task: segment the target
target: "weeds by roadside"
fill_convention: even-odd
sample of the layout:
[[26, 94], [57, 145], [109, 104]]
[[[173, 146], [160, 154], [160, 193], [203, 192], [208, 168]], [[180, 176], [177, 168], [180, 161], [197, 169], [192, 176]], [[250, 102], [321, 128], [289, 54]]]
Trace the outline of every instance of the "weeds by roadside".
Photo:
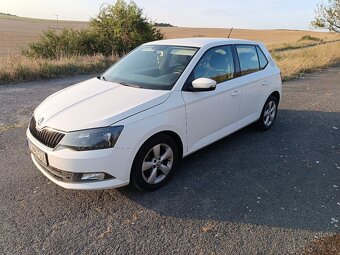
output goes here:
[[17, 56], [7, 56], [0, 59], [0, 84], [3, 83], [40, 80], [81, 74], [98, 73], [102, 72], [105, 70], [115, 62], [118, 58], [117, 56], [105, 57], [101, 55], [89, 56], [74, 56], [65, 58], [61, 58], [53, 60], [38, 58], [30, 58], [19, 55]]
[[340, 41], [332, 42], [333, 43], [314, 45], [316, 46], [303, 48], [293, 50], [289, 50], [278, 52], [272, 52], [273, 57], [280, 68], [283, 76], [284, 80], [295, 78], [305, 73], [312, 72], [317, 70], [323, 68], [336, 64], [340, 61]]

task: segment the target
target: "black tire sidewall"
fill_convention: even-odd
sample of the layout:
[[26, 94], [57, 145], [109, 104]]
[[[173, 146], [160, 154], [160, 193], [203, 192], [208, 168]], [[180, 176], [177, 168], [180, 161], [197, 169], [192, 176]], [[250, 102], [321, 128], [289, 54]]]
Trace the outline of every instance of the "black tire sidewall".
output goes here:
[[[268, 130], [272, 127], [275, 122], [278, 112], [278, 102], [277, 98], [271, 95], [266, 101], [264, 105], [262, 110], [261, 115], [257, 123], [259, 125], [257, 125], [260, 130]], [[265, 110], [267, 106], [270, 101], [274, 101], [276, 106], [276, 111], [274, 119], [270, 125], [268, 126], [265, 125], [264, 120], [264, 116]]]
[[[178, 160], [178, 154], [179, 154], [177, 145], [175, 141], [169, 136], [165, 134], [159, 134], [152, 137], [145, 142], [141, 147], [137, 153], [133, 162], [130, 178], [130, 183], [135, 187], [141, 190], [146, 191], [152, 191], [157, 189], [161, 187], [167, 183], [173, 174], [177, 164]], [[164, 180], [156, 184], [150, 184], [145, 181], [142, 175], [142, 167], [143, 161], [147, 153], [156, 145], [161, 143], [169, 145], [173, 151], [174, 157], [173, 164], [171, 170]]]

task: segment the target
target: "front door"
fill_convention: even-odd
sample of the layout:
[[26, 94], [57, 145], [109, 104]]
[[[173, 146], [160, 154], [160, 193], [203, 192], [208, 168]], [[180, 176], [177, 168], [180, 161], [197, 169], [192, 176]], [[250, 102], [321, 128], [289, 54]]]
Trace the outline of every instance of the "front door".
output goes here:
[[215, 91], [197, 92], [183, 91], [182, 93], [186, 107], [187, 125], [188, 151], [193, 151], [223, 136], [227, 127], [237, 122], [240, 104], [241, 100], [242, 90], [235, 78], [235, 68], [231, 46], [220, 46], [209, 49], [200, 60], [192, 72], [187, 82], [189, 87], [193, 80], [200, 78], [207, 78], [214, 79], [217, 83]]

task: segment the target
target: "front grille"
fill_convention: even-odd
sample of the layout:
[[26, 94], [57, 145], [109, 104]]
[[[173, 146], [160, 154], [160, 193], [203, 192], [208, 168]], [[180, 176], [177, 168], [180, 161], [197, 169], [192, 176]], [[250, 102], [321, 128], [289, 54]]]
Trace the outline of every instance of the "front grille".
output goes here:
[[29, 129], [32, 135], [40, 142], [46, 146], [50, 148], [55, 148], [59, 143], [65, 135], [66, 134], [61, 133], [48, 129], [46, 129], [38, 130], [36, 126], [36, 121], [34, 117], [34, 115], [31, 119], [29, 126]]

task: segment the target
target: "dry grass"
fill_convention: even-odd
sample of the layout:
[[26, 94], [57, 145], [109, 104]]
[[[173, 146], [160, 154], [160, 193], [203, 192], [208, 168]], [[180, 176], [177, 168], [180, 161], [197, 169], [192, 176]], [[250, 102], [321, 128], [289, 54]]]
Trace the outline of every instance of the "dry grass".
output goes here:
[[[234, 29], [230, 37], [236, 38], [260, 41], [264, 43], [270, 51], [281, 70], [284, 79], [291, 79], [308, 72], [314, 71], [334, 64], [340, 61], [340, 36], [336, 33], [293, 30], [258, 30]], [[230, 29], [191, 28], [187, 28], [173, 27], [171, 28], [160, 28], [167, 38], [204, 37], [226, 37]], [[300, 40], [304, 36], [311, 36], [319, 39], [321, 41], [309, 40]]]
[[[54, 20], [45, 20], [3, 16], [0, 15], [0, 83], [25, 81], [58, 77], [77, 74], [102, 72], [115, 61], [115, 57], [109, 58], [105, 58], [101, 56], [85, 57], [76, 57], [54, 60], [35, 59], [31, 60], [19, 55], [20, 48], [24, 47], [27, 43], [38, 38], [42, 31], [48, 29], [72, 28], [76, 29], [88, 26], [88, 22], [59, 21], [59, 28]], [[332, 33], [291, 30], [258, 30], [234, 29], [232, 33], [231, 37], [235, 38], [255, 40], [264, 42], [281, 69], [284, 79], [291, 79], [307, 72], [309, 72], [332, 65], [340, 61], [340, 34]], [[226, 37], [230, 29], [208, 28], [192, 28], [170, 27], [171, 28], [160, 28], [167, 38], [200, 37]], [[318, 37], [321, 41], [309, 40], [299, 40], [304, 36]]]
[[333, 65], [340, 61], [340, 41], [331, 43], [321, 44], [314, 46], [309, 47], [283, 51], [279, 52], [272, 52], [273, 56], [281, 70], [284, 79], [289, 79], [294, 78], [300, 75]]
[[52, 78], [89, 73], [98, 73], [105, 70], [117, 60], [117, 57], [113, 56], [108, 58], [100, 55], [94, 56], [78, 56], [67, 58], [62, 58], [57, 60], [37, 59], [30, 59], [20, 55], [10, 56], [0, 58], [0, 83], [16, 82], [25, 81], [29, 81]]
[[[116, 61], [117, 57], [106, 58], [102, 56], [81, 56], [61, 59], [57, 60], [35, 59], [29, 59], [20, 55], [13, 55], [0, 58], [0, 83], [28, 81], [61, 77], [78, 74], [95, 73], [101, 73]], [[276, 44], [271, 46], [270, 49], [272, 55], [281, 70], [283, 79], [285, 80], [294, 78], [306, 73], [314, 71], [340, 62], [340, 41], [328, 42], [318, 42], [310, 41], [304, 42], [298, 41], [294, 43]]]
[[[70, 28], [77, 29], [88, 27], [89, 22], [72, 21], [61, 21], [57, 24], [56, 20], [49, 20], [37, 19], [0, 15], [0, 56], [11, 54], [19, 54], [21, 48], [28, 44], [27, 43], [38, 39], [43, 30], [54, 29]], [[291, 42], [296, 41], [305, 35], [307, 35], [320, 38], [326, 41], [329, 40], [334, 40], [338, 35], [334, 33], [328, 33], [308, 31], [290, 30], [260, 30], [238, 29], [234, 29], [230, 37], [237, 38], [255, 40], [264, 42], [268, 47], [272, 44]], [[166, 38], [201, 37], [226, 37], [229, 32], [229, 28], [224, 29], [220, 28], [205, 28], [171, 27], [160, 28]]]
[[[319, 38], [325, 41], [329, 41], [339, 39], [339, 35], [335, 33], [321, 32], [310, 31], [294, 30], [285, 30], [281, 29], [277, 30], [261, 30], [239, 29], [234, 29], [231, 34], [231, 38], [236, 38], [243, 39], [260, 41], [264, 43], [269, 47], [274, 44], [279, 44], [283, 43], [296, 42], [303, 36], [309, 35], [310, 36]], [[229, 32], [229, 28], [224, 29], [218, 28], [194, 28], [172, 27], [167, 28], [161, 28], [161, 30], [168, 39], [176, 38], [195, 37], [219, 37], [223, 38], [227, 37]]]

